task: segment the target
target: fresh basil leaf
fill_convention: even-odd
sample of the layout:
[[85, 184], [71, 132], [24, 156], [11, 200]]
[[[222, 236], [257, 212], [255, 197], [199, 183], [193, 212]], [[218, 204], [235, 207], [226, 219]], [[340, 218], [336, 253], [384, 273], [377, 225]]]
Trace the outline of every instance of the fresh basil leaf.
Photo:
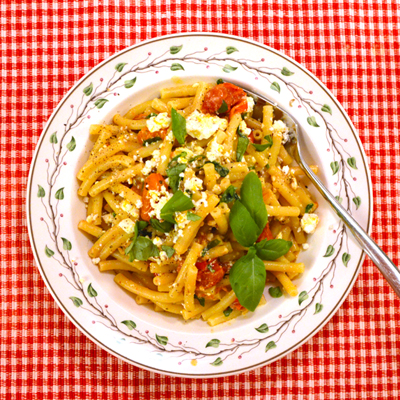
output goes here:
[[204, 307], [205, 305], [205, 298], [201, 297], [198, 297], [195, 293], [194, 298], [198, 300], [201, 306]]
[[211, 264], [207, 264], [207, 268], [211, 273], [215, 273], [215, 271], [212, 267]]
[[236, 155], [236, 159], [238, 162], [242, 161], [242, 159], [247, 149], [250, 142], [249, 138], [243, 135], [241, 136], [239, 136], [237, 144]]
[[271, 146], [267, 143], [268, 144], [260, 144], [252, 143], [252, 145], [256, 150], [257, 152], [261, 152], [265, 150]]
[[240, 304], [250, 311], [254, 311], [258, 305], [262, 297], [265, 285], [266, 277], [266, 272], [264, 264], [261, 259], [257, 258], [255, 247], [250, 247], [247, 255], [239, 259], [233, 266], [229, 274], [230, 283], [235, 293]]
[[212, 241], [208, 243], [208, 244], [202, 251], [201, 256], [204, 257], [209, 250], [217, 246], [220, 242], [220, 240], [216, 239]]
[[207, 157], [201, 154], [199, 155], [198, 155], [194, 157], [189, 160], [189, 163], [191, 163], [199, 159], [205, 158]]
[[146, 146], [151, 144], [162, 140], [160, 137], [155, 137], [153, 138], [148, 139], [144, 141], [143, 140], [143, 145]]
[[201, 217], [200, 216], [189, 211], [187, 214], [187, 219], [191, 221], [197, 221], [201, 219]]
[[268, 214], [264, 202], [262, 194], [262, 188], [260, 180], [255, 172], [249, 172], [246, 176], [241, 187], [240, 193], [242, 202], [249, 212], [252, 218], [255, 222], [259, 228], [259, 234], [261, 233], [265, 226], [268, 220]]
[[283, 294], [281, 289], [278, 285], [278, 287], [270, 287], [268, 290], [269, 293], [271, 297], [276, 298], [278, 298], [282, 296]]
[[218, 79], [216, 83], [218, 84], [216, 85], [223, 84], [224, 83], [223, 79], [219, 78], [221, 79]]
[[159, 114], [155, 113], [152, 113], [148, 114], [145, 118], [145, 119], [149, 119], [153, 117], [155, 117]]
[[172, 247], [165, 245], [163, 245], [161, 246], [162, 250], [166, 252], [168, 258], [171, 258], [174, 253], [175, 253], [175, 249]]
[[187, 133], [186, 130], [186, 119], [173, 108], [171, 109], [172, 131], [174, 136], [181, 145], [185, 142], [185, 138]]
[[179, 176], [180, 173], [184, 172], [187, 167], [187, 164], [178, 164], [166, 170], [166, 173], [168, 177], [175, 176]]
[[169, 185], [173, 193], [176, 193], [179, 188], [179, 185], [182, 178], [178, 176], [173, 176], [169, 178]]
[[194, 207], [192, 200], [181, 191], [177, 190], [171, 198], [163, 207], [160, 214], [161, 218], [162, 219], [171, 223], [175, 223], [173, 214], [176, 212], [180, 212], [188, 210]]
[[248, 167], [249, 171], [251, 170], [255, 170], [255, 166], [253, 165], [254, 166], [250, 166]]
[[262, 232], [259, 227], [253, 219], [251, 215], [247, 209], [239, 199], [234, 204], [231, 210], [229, 217], [230, 226], [235, 237], [238, 242], [242, 245], [246, 247], [252, 246]]
[[206, 164], [209, 163], [215, 164], [214, 165], [215, 169], [218, 174], [222, 177], [224, 177], [228, 175], [229, 173], [229, 169], [223, 166], [222, 166], [218, 163], [214, 161], [207, 161]]
[[169, 169], [171, 165], [181, 157], [185, 157], [187, 156], [187, 152], [182, 152], [178, 154], [172, 158], [168, 165], [168, 167]]
[[314, 205], [313, 203], [309, 203], [309, 205], [308, 203], [305, 209], [305, 213], [310, 213], [310, 212], [312, 209]]
[[173, 227], [173, 224], [167, 221], [161, 222], [156, 219], [151, 218], [150, 221], [151, 226], [158, 231], [163, 233], [167, 233], [171, 231]]
[[257, 256], [263, 260], [269, 261], [273, 261], [282, 256], [286, 254], [290, 249], [292, 245], [292, 242], [281, 239], [277, 239], [267, 240], [266, 239], [261, 241], [255, 245], [257, 252]]
[[273, 143], [273, 140], [271, 135], [267, 135], [263, 138], [268, 142], [265, 144], [268, 144], [268, 148], [272, 147]]
[[159, 255], [159, 251], [157, 247], [149, 238], [140, 236], [138, 236], [132, 250], [131, 253], [134, 260], [146, 261], [151, 257], [158, 257]]
[[[174, 194], [179, 188], [179, 184], [182, 178], [179, 175], [187, 168], [187, 164], [176, 164], [176, 165], [166, 170], [166, 173], [169, 178], [169, 184]], [[187, 155], [185, 154], [187, 153], [182, 153], [177, 156], [174, 157], [171, 161], [169, 165], [183, 154]]]
[[232, 313], [233, 309], [230, 307], [229, 307], [223, 311], [224, 316], [227, 317]]
[[[134, 229], [134, 236], [132, 237], [131, 242], [125, 250], [125, 254], [127, 255], [130, 254], [135, 244], [137, 238], [142, 231], [147, 227], [148, 223], [145, 221], [136, 221]], [[133, 261], [133, 259], [131, 255], [130, 257], [130, 261]]]
[[223, 114], [227, 112], [228, 110], [228, 106], [224, 99], [219, 109], [217, 110], [217, 114]]
[[248, 112], [245, 112], [241, 113], [242, 120], [243, 119], [247, 118], [247, 116]]
[[223, 203], [229, 203], [235, 200], [238, 200], [239, 198], [238, 193], [237, 195], [236, 188], [232, 185], [230, 185], [225, 191], [221, 197], [220, 202]]

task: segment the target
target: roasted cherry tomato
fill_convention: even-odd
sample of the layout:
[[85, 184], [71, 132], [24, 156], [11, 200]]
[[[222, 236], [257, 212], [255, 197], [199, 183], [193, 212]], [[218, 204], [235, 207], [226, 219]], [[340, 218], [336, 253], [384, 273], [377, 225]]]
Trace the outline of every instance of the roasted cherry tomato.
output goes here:
[[255, 141], [255, 137], [254, 139], [253, 131], [248, 137], [251, 143], [254, 143]]
[[238, 299], [236, 299], [230, 306], [232, 309], [243, 310], [245, 309], [245, 307], [241, 305]]
[[206, 113], [216, 114], [222, 105], [224, 100], [228, 107], [227, 112], [231, 111], [231, 115], [235, 113], [241, 113], [247, 111], [247, 106], [246, 93], [240, 88], [230, 83], [224, 83], [216, 86], [207, 92], [204, 99], [202, 110]]
[[139, 131], [137, 138], [139, 144], [143, 144], [144, 141], [158, 137], [164, 140], [167, 134], [167, 129], [162, 129], [158, 131], [152, 132], [148, 131], [147, 127]]
[[221, 281], [225, 274], [225, 271], [216, 258], [211, 260], [196, 262], [196, 266], [198, 270], [197, 281], [197, 287], [202, 289], [206, 289], [216, 285], [217, 283]]
[[150, 198], [149, 191], [152, 190], [160, 191], [163, 186], [167, 187], [165, 180], [161, 174], [156, 173], [152, 173], [145, 179], [142, 197], [141, 220], [150, 221], [150, 216], [149, 214], [153, 209], [150, 202]]
[[257, 242], [259, 242], [265, 239], [269, 240], [273, 239], [273, 236], [269, 226], [269, 223], [267, 223], [263, 231], [257, 240]]
[[146, 113], [144, 113], [136, 115], [133, 119], [134, 120], [144, 119], [147, 115]]

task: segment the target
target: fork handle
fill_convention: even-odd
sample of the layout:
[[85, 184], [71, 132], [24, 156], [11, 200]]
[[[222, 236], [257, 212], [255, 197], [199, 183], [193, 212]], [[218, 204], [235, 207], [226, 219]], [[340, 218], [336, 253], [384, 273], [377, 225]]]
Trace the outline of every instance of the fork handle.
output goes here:
[[350, 230], [361, 247], [375, 264], [398, 296], [400, 298], [400, 271], [396, 266], [384, 252], [366, 232], [361, 227], [353, 217], [349, 214], [324, 185], [318, 177], [314, 173], [305, 162], [301, 162], [301, 167], [312, 182], [321, 194], [328, 202]]

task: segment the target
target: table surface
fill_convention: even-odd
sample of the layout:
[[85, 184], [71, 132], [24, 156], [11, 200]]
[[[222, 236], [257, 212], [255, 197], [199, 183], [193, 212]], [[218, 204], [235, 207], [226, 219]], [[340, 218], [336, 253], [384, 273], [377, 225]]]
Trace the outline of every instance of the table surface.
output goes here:
[[209, 31], [239, 35], [269, 45], [293, 58], [314, 73], [334, 93], [350, 116], [359, 133], [368, 158], [372, 176], [375, 214], [372, 236], [398, 265], [399, 259], [400, 211], [399, 199], [400, 147], [398, 138], [400, 96], [398, 80], [399, 56], [399, 3], [395, 0], [334, 1], [236, 0], [178, 1], [145, 0], [119, 5], [106, 1], [9, 1], [0, 5], [1, 65], [1, 146], [0, 150], [1, 264], [1, 364], [0, 398], [37, 399], [121, 398], [122, 393], [131, 398], [158, 399], [204, 398], [211, 399], [399, 399], [400, 351], [399, 301], [370, 260], [365, 261], [358, 279], [347, 300], [327, 325], [314, 337], [290, 355], [268, 366], [227, 378], [196, 380], [166, 377], [129, 365], [103, 351], [76, 329], [54, 302], [36, 268], [29, 242], [25, 218], [25, 192], [30, 163], [41, 131], [54, 108], [74, 83], [92, 68], [112, 54], [140, 41], [166, 34], [189, 31]]

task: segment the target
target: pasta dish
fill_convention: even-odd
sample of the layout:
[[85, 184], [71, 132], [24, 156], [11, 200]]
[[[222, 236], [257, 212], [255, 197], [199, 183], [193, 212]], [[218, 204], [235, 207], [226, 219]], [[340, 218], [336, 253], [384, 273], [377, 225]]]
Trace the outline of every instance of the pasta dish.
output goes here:
[[[115, 282], [134, 296], [138, 305], [152, 305], [155, 311], [177, 314], [185, 320], [201, 318], [212, 326], [228, 321], [266, 304], [264, 289], [269, 286], [267, 297], [295, 296], [299, 293], [293, 281], [305, 270], [304, 264], [296, 261], [300, 252], [308, 248], [307, 235], [314, 233], [319, 219], [314, 212], [318, 206], [304, 183], [302, 169], [292, 164], [291, 149], [295, 144], [293, 130], [271, 105], [258, 106], [240, 87], [219, 80], [213, 84], [203, 82], [160, 89], [160, 97], [135, 106], [124, 115], [115, 114], [112, 125], [91, 125], [90, 134], [96, 139], [90, 154], [77, 176], [80, 182], [78, 193], [82, 197], [87, 209], [87, 218], [79, 222], [79, 229], [92, 237], [94, 242], [88, 253], [100, 272], [115, 270]], [[310, 166], [317, 173], [317, 166]]]

